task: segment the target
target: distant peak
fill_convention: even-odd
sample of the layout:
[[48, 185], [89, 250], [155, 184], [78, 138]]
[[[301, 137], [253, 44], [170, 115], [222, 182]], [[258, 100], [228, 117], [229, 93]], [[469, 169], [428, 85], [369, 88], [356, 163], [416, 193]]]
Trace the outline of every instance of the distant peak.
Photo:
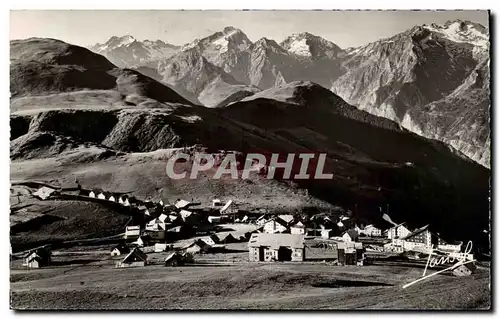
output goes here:
[[255, 43], [257, 44], [267, 46], [278, 46], [277, 42], [271, 39], [269, 39], [265, 37], [264, 37], [260, 39]]
[[242, 31], [232, 26], [228, 26], [224, 28], [223, 31], [225, 33], [233, 31]]

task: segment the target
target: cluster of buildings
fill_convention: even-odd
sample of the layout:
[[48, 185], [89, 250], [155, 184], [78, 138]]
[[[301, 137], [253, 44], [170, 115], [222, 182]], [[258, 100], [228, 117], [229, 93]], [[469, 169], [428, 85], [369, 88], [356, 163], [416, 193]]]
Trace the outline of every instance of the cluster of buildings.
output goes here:
[[[246, 213], [229, 211], [232, 201], [224, 202], [215, 198], [209, 208], [201, 208], [199, 203], [178, 199], [173, 205], [163, 198], [140, 200], [132, 196], [108, 192], [98, 189], [87, 191], [80, 189], [80, 195], [99, 200], [113, 202], [129, 209], [133, 214], [132, 224], [125, 227], [124, 242], [111, 249], [111, 256], [126, 256], [115, 265], [121, 268], [147, 265], [147, 248], [155, 252], [172, 251], [165, 260], [166, 264], [175, 265], [192, 262], [193, 254], [224, 252], [226, 244], [236, 242], [248, 242], [249, 262], [332, 260], [341, 265], [363, 265], [366, 250], [374, 250], [401, 253], [411, 251], [430, 253], [434, 249], [459, 254], [462, 248], [462, 242], [448, 243], [437, 234], [430, 232], [428, 225], [412, 230], [405, 223], [393, 224], [383, 230], [373, 225], [358, 225], [353, 218], [345, 215], [334, 217], [324, 214], [309, 215], [289, 214], [272, 215], [264, 212], [256, 213]], [[256, 224], [257, 229], [243, 234], [223, 233], [212, 234], [193, 240], [176, 250], [168, 243], [178, 239], [191, 237], [195, 234], [189, 231], [204, 225], [214, 225], [223, 221], [232, 215], [232, 222]], [[50, 264], [50, 252], [45, 249], [37, 249], [26, 256], [24, 265], [31, 268], [43, 267]], [[47, 198], [53, 195], [53, 191], [45, 187], [35, 194], [41, 198]]]
[[260, 226], [260, 233], [253, 234], [248, 243], [250, 261], [304, 261], [317, 259], [334, 260], [341, 265], [363, 265], [367, 248], [380, 251], [400, 253], [411, 251], [429, 254], [435, 249], [453, 254], [459, 254], [462, 248], [462, 242], [448, 243], [437, 234], [431, 232], [428, 225], [411, 231], [405, 223], [395, 224], [384, 230], [373, 225], [359, 226], [348, 216], [341, 216], [336, 219], [331, 217], [319, 214], [309, 218], [287, 214], [270, 216], [262, 215], [255, 220], [256, 224]]

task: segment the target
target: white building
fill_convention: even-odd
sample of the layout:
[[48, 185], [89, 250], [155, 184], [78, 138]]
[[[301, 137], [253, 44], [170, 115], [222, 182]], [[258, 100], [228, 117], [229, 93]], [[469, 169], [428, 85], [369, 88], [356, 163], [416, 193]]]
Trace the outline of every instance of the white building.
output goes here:
[[125, 234], [125, 238], [136, 238], [140, 236], [140, 226], [126, 226]]
[[273, 234], [278, 233], [282, 233], [286, 232], [288, 228], [287, 223], [280, 218], [276, 217], [267, 221], [264, 225], [264, 230], [263, 228], [264, 233]]
[[297, 221], [296, 223], [292, 224], [290, 228], [291, 232], [291, 234], [302, 235], [306, 234], [305, 233], [305, 224], [301, 221]]
[[385, 230], [383, 234], [387, 236], [387, 238], [392, 239], [402, 238], [407, 236], [412, 232], [405, 226], [405, 222], [400, 224], [392, 227], [386, 230]]
[[363, 230], [360, 232], [369, 237], [378, 237], [382, 236], [382, 231], [373, 225], [371, 224], [366, 226], [365, 226]]

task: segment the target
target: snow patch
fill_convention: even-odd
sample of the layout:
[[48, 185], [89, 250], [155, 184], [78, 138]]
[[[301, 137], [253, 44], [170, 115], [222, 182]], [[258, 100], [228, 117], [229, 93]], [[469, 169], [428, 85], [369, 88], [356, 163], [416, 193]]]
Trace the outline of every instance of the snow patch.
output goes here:
[[296, 40], [291, 43], [289, 48], [288, 51], [297, 55], [310, 57], [311, 55], [310, 49], [308, 45], [307, 44], [307, 39], [302, 39], [300, 40]]

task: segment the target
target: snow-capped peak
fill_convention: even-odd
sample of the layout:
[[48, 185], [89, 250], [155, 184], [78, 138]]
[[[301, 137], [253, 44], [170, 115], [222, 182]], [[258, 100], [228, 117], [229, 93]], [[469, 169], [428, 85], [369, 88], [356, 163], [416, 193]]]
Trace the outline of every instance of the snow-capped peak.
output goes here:
[[424, 25], [423, 27], [431, 31], [436, 32], [440, 34], [446, 38], [454, 42], [467, 43], [477, 46], [484, 49], [488, 48], [489, 42], [489, 38], [487, 33], [482, 25], [468, 21], [455, 20], [453, 21], [449, 21], [443, 25], [431, 24], [430, 26]]
[[190, 43], [184, 45], [181, 49], [183, 51], [189, 50], [197, 47], [203, 51], [207, 50], [213, 52], [224, 53], [230, 51], [242, 51], [247, 49], [252, 43], [244, 33], [239, 29], [235, 28], [231, 26], [227, 26], [222, 31], [216, 32], [211, 35], [201, 39], [196, 39]]
[[137, 40], [133, 37], [129, 35], [127, 35], [120, 37], [114, 36], [112, 37], [107, 41], [103, 44], [98, 44], [94, 47], [94, 51], [98, 52], [99, 53], [105, 51], [114, 49], [122, 46], [126, 46], [136, 41]]
[[334, 58], [343, 50], [335, 44], [321, 37], [312, 34], [307, 32], [303, 32], [301, 33], [295, 33], [285, 39], [280, 45], [289, 52], [294, 54], [298, 56], [309, 57], [321, 57]]

